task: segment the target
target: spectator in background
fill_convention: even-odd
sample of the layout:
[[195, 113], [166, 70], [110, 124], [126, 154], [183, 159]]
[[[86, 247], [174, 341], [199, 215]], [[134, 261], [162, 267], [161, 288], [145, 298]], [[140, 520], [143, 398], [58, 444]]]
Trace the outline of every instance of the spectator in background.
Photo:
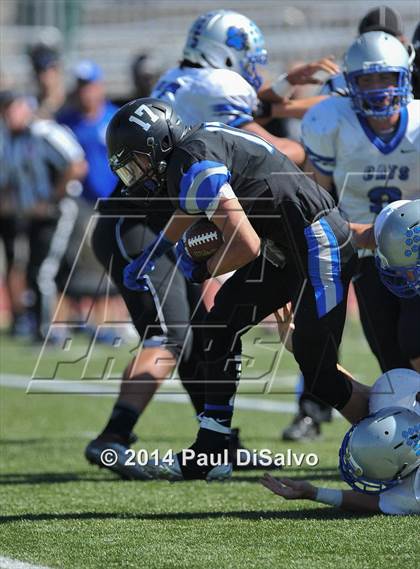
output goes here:
[[[118, 320], [117, 314], [120, 310], [118, 302], [113, 302], [112, 298], [117, 293], [114, 286], [107, 287], [104, 280], [100, 286], [104, 271], [94, 257], [84, 237], [88, 221], [98, 198], [108, 197], [116, 186], [117, 179], [109, 168], [105, 140], [105, 135], [108, 124], [118, 107], [106, 99], [102, 69], [93, 61], [80, 61], [74, 69], [76, 84], [75, 89], [70, 97], [71, 103], [59, 113], [57, 120], [71, 129], [85, 153], [89, 168], [88, 173], [82, 183], [83, 189], [79, 206], [79, 215], [76, 222], [73, 243], [67, 254], [69, 268], [71, 267], [79, 245], [83, 244], [65, 293], [73, 303], [75, 318], [85, 324], [85, 333], [97, 333], [96, 341], [111, 343], [116, 339], [113, 331], [105, 328], [97, 330], [97, 326], [104, 324], [104, 313], [112, 319]], [[85, 310], [84, 305], [90, 307]]]
[[[4, 254], [5, 284], [10, 312], [10, 331], [11, 335], [24, 336], [28, 333], [29, 326], [25, 311], [24, 302], [25, 282], [24, 273], [18, 259], [16, 259], [16, 242], [20, 233], [20, 223], [16, 212], [10, 208], [6, 208], [2, 201], [1, 189], [3, 181], [3, 167], [0, 170], [0, 240], [3, 244]], [[0, 118], [11, 101], [11, 90], [2, 89], [0, 92]], [[2, 154], [3, 139], [1, 135], [3, 122], [1, 118], [0, 119], [0, 158]], [[0, 159], [0, 166], [3, 166]]]
[[149, 56], [146, 54], [140, 54], [134, 58], [131, 67], [131, 73], [134, 89], [132, 99], [148, 97], [158, 79], [160, 74], [152, 70]]
[[34, 339], [43, 340], [49, 327], [56, 300], [56, 279], [72, 230], [77, 213], [77, 207], [72, 199], [65, 194], [68, 182], [83, 178], [87, 168], [82, 148], [68, 131], [53, 121], [35, 120], [34, 115], [35, 108], [30, 99], [22, 94], [10, 91], [3, 98], [0, 128], [0, 215], [17, 219], [23, 222], [28, 241], [29, 255], [26, 274], [27, 282], [33, 298], [34, 330]]
[[115, 188], [117, 179], [108, 166], [105, 142], [106, 129], [110, 120], [118, 108], [106, 99], [105, 90], [102, 71], [98, 65], [90, 61], [81, 61], [75, 68], [74, 72], [76, 83], [72, 104], [61, 111], [57, 116], [57, 120], [71, 129], [85, 153], [89, 168], [87, 176], [83, 181], [83, 192], [82, 197], [89, 202], [95, 203], [98, 198], [107, 197]]
[[154, 85], [157, 81], [160, 75], [160, 73], [153, 69], [148, 54], [141, 53], [134, 57], [130, 65], [130, 75], [132, 87], [129, 92], [117, 98], [113, 98], [113, 102], [119, 107], [134, 99], [148, 97], [150, 94]]
[[55, 46], [51, 46], [41, 42], [31, 46], [28, 50], [28, 54], [33, 70], [37, 88], [36, 96], [38, 101], [37, 115], [41, 118], [53, 118], [65, 102], [66, 95], [64, 79], [60, 59], [59, 49]]

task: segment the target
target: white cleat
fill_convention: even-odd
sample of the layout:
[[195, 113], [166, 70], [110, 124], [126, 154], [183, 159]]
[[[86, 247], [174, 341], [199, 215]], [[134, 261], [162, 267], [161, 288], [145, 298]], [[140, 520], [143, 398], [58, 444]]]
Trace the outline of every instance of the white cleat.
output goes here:
[[178, 458], [175, 454], [173, 458], [173, 463], [172, 465], [166, 462], [160, 461], [156, 468], [157, 469], [158, 477], [162, 479], [168, 480], [172, 482], [179, 481], [183, 481], [184, 479]]

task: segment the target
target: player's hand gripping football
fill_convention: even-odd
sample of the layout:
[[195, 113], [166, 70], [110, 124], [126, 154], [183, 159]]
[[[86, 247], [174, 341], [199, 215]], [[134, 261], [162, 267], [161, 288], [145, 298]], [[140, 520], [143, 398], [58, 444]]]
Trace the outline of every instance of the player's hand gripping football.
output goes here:
[[152, 242], [142, 253], [141, 255], [132, 261], [124, 268], [123, 275], [123, 281], [126, 288], [135, 291], [149, 291], [148, 277], [149, 273], [155, 270], [156, 260], [171, 249], [175, 244], [171, 242], [160, 232], [156, 238]]
[[272, 492], [282, 497], [287, 500], [306, 499], [313, 500], [316, 496], [317, 488], [308, 482], [289, 479], [288, 478], [276, 479], [266, 473], [260, 481], [262, 485]]

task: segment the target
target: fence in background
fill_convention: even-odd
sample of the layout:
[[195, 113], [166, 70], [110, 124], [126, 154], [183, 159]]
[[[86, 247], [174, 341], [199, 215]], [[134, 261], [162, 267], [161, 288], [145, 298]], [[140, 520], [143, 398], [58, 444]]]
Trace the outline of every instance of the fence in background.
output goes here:
[[[63, 38], [65, 66], [70, 67], [79, 58], [95, 59], [104, 69], [108, 88], [111, 95], [121, 95], [129, 90], [129, 68], [132, 58], [139, 53], [150, 53], [152, 65], [159, 71], [175, 64], [179, 58], [188, 27], [196, 16], [210, 9], [225, 8], [235, 9], [254, 19], [263, 30], [270, 56], [270, 71], [279, 74], [291, 61], [312, 59], [332, 53], [340, 57], [356, 33], [358, 22], [368, 9], [378, 5], [379, 0], [365, 2], [341, 0], [318, 2], [307, 0], [286, 1], [282, 0], [235, 0], [228, 2], [201, 0], [2, 0], [0, 4], [2, 75], [20, 86], [27, 85], [30, 69], [25, 53], [26, 46], [48, 33], [53, 34], [59, 29]], [[420, 9], [417, 0], [394, 0], [386, 3], [401, 12], [409, 38], [420, 18]]]

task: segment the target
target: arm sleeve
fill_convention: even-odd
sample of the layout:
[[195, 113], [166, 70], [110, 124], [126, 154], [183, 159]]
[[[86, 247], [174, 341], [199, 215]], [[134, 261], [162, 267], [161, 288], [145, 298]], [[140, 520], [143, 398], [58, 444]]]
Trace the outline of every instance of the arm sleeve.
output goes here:
[[338, 126], [338, 119], [336, 111], [333, 105], [334, 99], [328, 99], [312, 107], [304, 116], [301, 127], [302, 131], [302, 142], [305, 148], [306, 153], [313, 164], [321, 173], [328, 175], [332, 175], [336, 165], [336, 153], [335, 144]]
[[214, 207], [215, 200], [219, 197], [221, 188], [230, 181], [230, 173], [224, 164], [207, 160], [202, 160], [191, 165], [189, 169], [183, 174], [180, 181], [179, 194], [179, 205], [182, 210], [189, 214], [194, 215], [201, 213], [206, 213], [208, 209]]
[[177, 165], [172, 167], [168, 173], [168, 194], [175, 208], [179, 208], [189, 215], [206, 214], [214, 211], [215, 205], [220, 198], [223, 186], [228, 185], [231, 175], [226, 166], [222, 163], [209, 160], [198, 160], [189, 158], [180, 161], [176, 160]]

